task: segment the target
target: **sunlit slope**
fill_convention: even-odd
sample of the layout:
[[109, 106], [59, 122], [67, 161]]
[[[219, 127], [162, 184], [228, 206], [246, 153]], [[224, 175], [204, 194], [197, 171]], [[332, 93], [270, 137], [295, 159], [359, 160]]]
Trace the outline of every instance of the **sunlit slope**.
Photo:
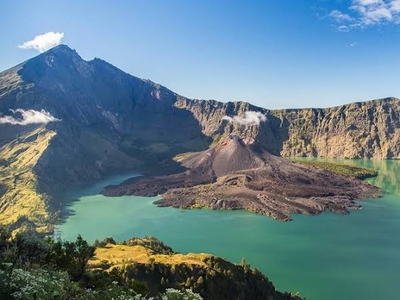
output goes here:
[[38, 179], [34, 169], [40, 158], [47, 149], [50, 142], [56, 134], [54, 131], [40, 127], [28, 133], [18, 137], [0, 148], [0, 176], [1, 180], [0, 201], [0, 223], [5, 224], [12, 224], [14, 228], [20, 227], [22, 229], [29, 227], [36, 227], [38, 231], [47, 231], [51, 222], [51, 209], [49, 208], [48, 195], [38, 192]]
[[162, 246], [157, 249], [153, 248], [148, 244], [156, 245], [157, 241], [151, 238], [143, 243], [137, 243], [143, 239], [135, 239], [132, 244], [130, 240], [123, 244], [109, 244], [96, 248], [95, 257], [90, 262], [91, 268], [97, 268], [117, 273], [122, 273], [125, 279], [145, 282], [150, 291], [162, 290], [168, 287], [173, 287], [178, 289], [189, 288], [202, 295], [206, 299], [265, 299], [278, 300], [303, 299], [298, 296], [277, 291], [267, 277], [257, 270], [252, 268], [244, 261], [239, 265], [234, 264], [213, 255], [201, 253], [197, 254], [182, 254], [167, 250]]

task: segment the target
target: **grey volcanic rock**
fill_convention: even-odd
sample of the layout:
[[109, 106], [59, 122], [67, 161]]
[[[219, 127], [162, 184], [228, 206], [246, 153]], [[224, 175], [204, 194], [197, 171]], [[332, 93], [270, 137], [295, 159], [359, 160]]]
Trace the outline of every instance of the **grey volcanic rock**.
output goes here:
[[163, 194], [161, 200], [154, 202], [160, 206], [171, 206], [181, 208], [189, 208], [208, 207], [214, 209], [244, 209], [282, 220], [290, 220], [290, 214], [297, 213], [317, 215], [324, 210], [342, 214], [348, 213], [347, 209], [361, 207], [352, 200], [379, 196], [378, 189], [359, 180], [338, 175], [325, 171], [296, 164], [284, 158], [272, 155], [253, 139], [242, 139], [237, 136], [231, 135], [217, 145], [208, 150], [193, 154], [183, 160], [181, 164], [188, 169], [184, 172], [169, 175], [136, 177], [117, 186], [109, 186], [102, 193], [107, 196], [133, 195], [152, 196]]

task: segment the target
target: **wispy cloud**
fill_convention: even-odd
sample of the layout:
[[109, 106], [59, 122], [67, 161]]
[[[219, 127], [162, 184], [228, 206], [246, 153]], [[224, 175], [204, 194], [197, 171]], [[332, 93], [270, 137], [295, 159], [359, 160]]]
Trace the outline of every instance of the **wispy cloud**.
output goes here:
[[345, 25], [341, 25], [337, 27], [337, 30], [341, 32], [348, 32], [350, 31], [349, 26]]
[[240, 124], [241, 125], [245, 126], [246, 125], [260, 125], [260, 122], [265, 122], [266, 120], [266, 116], [260, 112], [252, 111], [246, 111], [244, 115], [244, 117], [236, 116], [225, 116], [221, 119], [227, 121], [231, 123], [235, 122]]
[[349, 15], [338, 10], [332, 10], [334, 11], [330, 12], [329, 17], [336, 21], [340, 23], [343, 22], [347, 21], [351, 21], [355, 20]]
[[337, 31], [346, 32], [356, 28], [362, 28], [379, 25], [400, 24], [400, 0], [350, 0], [348, 6], [343, 10], [333, 10], [327, 15], [336, 25]]
[[22, 125], [37, 124], [46, 124], [51, 122], [62, 121], [53, 116], [48, 112], [44, 110], [38, 111], [30, 109], [30, 110], [17, 109], [13, 110], [9, 110], [15, 115], [13, 116], [0, 116], [0, 124]]
[[44, 34], [36, 36], [31, 40], [23, 43], [23, 44], [18, 46], [19, 48], [24, 49], [33, 49], [38, 51], [41, 53], [47, 51], [47, 50], [60, 44], [64, 36], [64, 33], [60, 32], [49, 32]]

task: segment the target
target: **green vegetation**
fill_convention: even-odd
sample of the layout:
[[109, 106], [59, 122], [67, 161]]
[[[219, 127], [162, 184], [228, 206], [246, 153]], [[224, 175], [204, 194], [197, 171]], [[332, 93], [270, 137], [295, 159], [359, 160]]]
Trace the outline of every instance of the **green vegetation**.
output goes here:
[[343, 164], [333, 163], [329, 162], [315, 161], [308, 160], [294, 159], [293, 162], [298, 163], [305, 165], [314, 167], [324, 169], [336, 174], [353, 177], [360, 179], [364, 179], [377, 176], [378, 172], [372, 169], [371, 169]]
[[0, 226], [0, 299], [78, 299], [122, 299], [164, 299], [224, 299], [301, 299], [300, 297], [287, 293], [279, 293], [267, 278], [257, 270], [252, 268], [243, 260], [241, 265], [235, 265], [220, 258], [205, 254], [176, 254], [172, 249], [153, 237], [141, 239], [133, 238], [118, 244], [110, 237], [101, 242], [97, 241], [97, 247], [90, 245], [80, 236], [74, 242], [35, 237], [31, 234], [19, 233], [13, 236], [8, 228]]
[[0, 188], [0, 224], [13, 225], [12, 229], [18, 231], [31, 230], [35, 230], [41, 233], [47, 233], [51, 231], [51, 225], [55, 220], [54, 209], [50, 207], [49, 200], [49, 196], [38, 191], [38, 179], [34, 169], [40, 158], [47, 148], [49, 143], [56, 134], [55, 132], [42, 128], [37, 128], [36, 130], [21, 136], [11, 143], [7, 144], [0, 148], [0, 155], [1, 159], [0, 168], [0, 177], [2, 182]]

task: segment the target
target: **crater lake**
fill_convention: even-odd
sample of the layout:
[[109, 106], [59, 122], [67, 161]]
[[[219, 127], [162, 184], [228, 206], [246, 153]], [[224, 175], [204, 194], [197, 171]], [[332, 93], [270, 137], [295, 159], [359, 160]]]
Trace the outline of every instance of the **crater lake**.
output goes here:
[[71, 191], [68, 195], [69, 199], [77, 199], [68, 206], [69, 215], [56, 228], [55, 234], [66, 240], [75, 240], [78, 234], [89, 241], [100, 240], [110, 236], [119, 241], [133, 237], [155, 236], [178, 252], [204, 252], [220, 256], [237, 263], [243, 259], [266, 274], [279, 290], [298, 292], [309, 300], [361, 299], [365, 300], [388, 299], [398, 299], [397, 285], [400, 279], [400, 161], [358, 160], [323, 160], [371, 168], [379, 172], [379, 176], [366, 180], [381, 188], [385, 194], [379, 199], [359, 201], [363, 209], [350, 211], [350, 215], [341, 215], [326, 213], [316, 216], [293, 215], [293, 222], [281, 222], [262, 216], [243, 211], [183, 210], [171, 208], [160, 208], [152, 204], [157, 198], [126, 196], [109, 198], [99, 194], [105, 186], [121, 182], [136, 174], [126, 174], [112, 177], [82, 189]]

